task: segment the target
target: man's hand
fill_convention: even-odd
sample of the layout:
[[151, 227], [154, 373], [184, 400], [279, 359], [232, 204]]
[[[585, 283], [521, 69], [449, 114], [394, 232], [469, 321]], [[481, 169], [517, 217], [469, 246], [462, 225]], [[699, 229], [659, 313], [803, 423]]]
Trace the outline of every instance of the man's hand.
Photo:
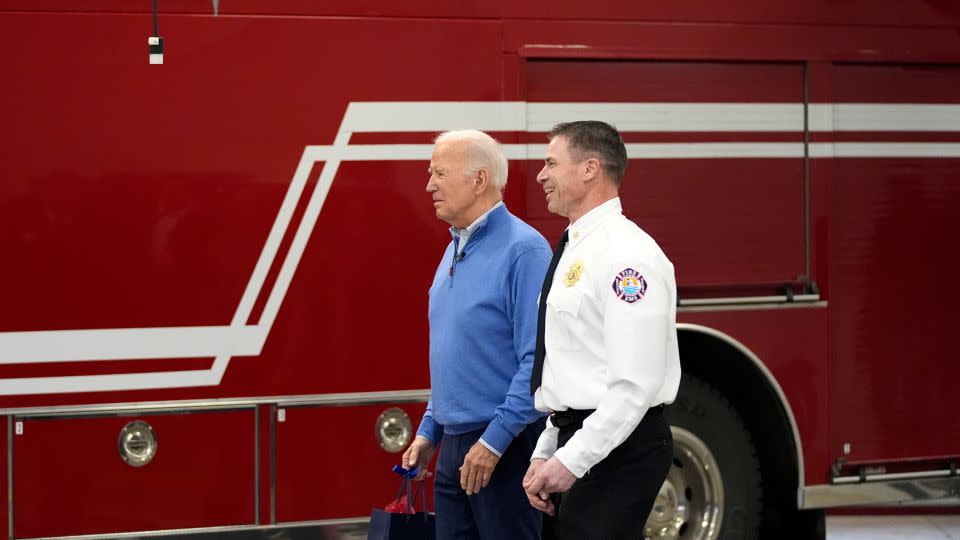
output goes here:
[[[549, 494], [559, 492], [565, 492], [569, 490], [577, 479], [555, 456], [545, 462], [541, 460], [532, 460], [531, 465], [523, 481], [523, 485], [532, 506], [553, 516], [553, 506], [549, 499]], [[534, 463], [538, 461], [542, 463]]]
[[486, 487], [488, 485], [494, 469], [500, 458], [479, 441], [473, 445], [468, 453], [465, 457], [464, 462], [460, 469], [460, 480], [461, 486], [468, 495], [478, 493], [482, 487]]
[[402, 459], [403, 466], [408, 469], [415, 467], [419, 467], [418, 475], [413, 480], [422, 481], [425, 477], [434, 476], [427, 468], [434, 455], [435, 449], [433, 443], [428, 439], [422, 436], [416, 436], [414, 440], [403, 454]]
[[530, 465], [522, 481], [522, 485], [528, 497], [530, 504], [535, 508], [549, 515], [554, 515], [555, 511], [553, 503], [545, 493], [541, 498], [541, 493], [533, 493], [528, 489], [531, 484], [533, 479], [546, 461], [545, 459], [539, 458], [535, 458], [531, 460]]

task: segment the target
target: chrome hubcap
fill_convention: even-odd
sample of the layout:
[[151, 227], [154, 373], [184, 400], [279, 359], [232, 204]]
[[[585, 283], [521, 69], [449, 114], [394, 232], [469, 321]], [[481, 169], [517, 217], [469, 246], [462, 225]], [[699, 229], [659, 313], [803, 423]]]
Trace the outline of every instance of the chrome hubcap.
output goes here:
[[723, 507], [723, 485], [719, 467], [708, 447], [693, 433], [678, 427], [671, 427], [674, 441], [674, 460], [666, 480], [660, 490], [644, 529], [644, 537], [648, 540], [672, 539], [695, 540], [714, 540], [719, 536]]

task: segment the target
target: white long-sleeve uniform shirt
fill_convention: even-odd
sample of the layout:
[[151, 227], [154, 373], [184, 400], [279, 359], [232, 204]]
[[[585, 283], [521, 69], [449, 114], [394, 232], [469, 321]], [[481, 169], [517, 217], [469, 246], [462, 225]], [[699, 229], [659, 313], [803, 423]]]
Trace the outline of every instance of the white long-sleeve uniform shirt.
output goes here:
[[635, 429], [649, 408], [675, 400], [680, 380], [680, 368], [676, 326], [676, 289], [673, 265], [653, 239], [625, 216], [618, 197], [595, 208], [570, 225], [568, 243], [559, 262], [547, 300], [545, 335], [546, 354], [541, 388], [534, 393], [537, 410], [550, 411], [597, 409], [563, 448], [557, 449], [557, 428], [549, 422], [532, 457], [548, 458], [554, 456], [577, 477], [581, 477], [624, 441]]

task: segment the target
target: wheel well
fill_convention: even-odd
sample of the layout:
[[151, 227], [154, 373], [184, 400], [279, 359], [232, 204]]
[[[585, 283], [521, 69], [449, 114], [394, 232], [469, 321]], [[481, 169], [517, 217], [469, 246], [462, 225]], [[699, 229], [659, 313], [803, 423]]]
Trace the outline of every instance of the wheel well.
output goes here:
[[731, 338], [708, 328], [688, 325], [677, 328], [683, 376], [694, 376], [710, 384], [732, 403], [746, 425], [757, 451], [764, 494], [764, 517], [760, 538], [769, 537], [764, 532], [777, 524], [782, 525], [786, 517], [797, 510], [797, 494], [801, 463], [790, 415], [774, 381], [748, 350]]

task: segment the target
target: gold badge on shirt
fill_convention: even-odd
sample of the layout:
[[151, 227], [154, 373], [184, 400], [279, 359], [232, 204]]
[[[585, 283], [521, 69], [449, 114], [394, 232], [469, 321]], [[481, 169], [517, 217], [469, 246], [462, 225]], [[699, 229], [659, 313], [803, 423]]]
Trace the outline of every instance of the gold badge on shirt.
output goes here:
[[583, 264], [579, 261], [577, 261], [572, 264], [570, 268], [566, 273], [564, 277], [564, 283], [567, 287], [571, 287], [576, 284], [579, 280], [581, 276], [583, 269]]

